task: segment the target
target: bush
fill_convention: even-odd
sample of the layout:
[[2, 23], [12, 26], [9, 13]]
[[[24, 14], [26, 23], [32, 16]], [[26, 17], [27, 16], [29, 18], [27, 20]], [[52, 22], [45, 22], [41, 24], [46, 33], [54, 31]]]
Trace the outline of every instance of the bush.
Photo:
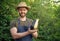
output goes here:
[[[33, 39], [33, 41], [60, 41], [60, 25], [59, 25], [60, 24], [60, 16], [59, 16], [60, 15], [60, 12], [59, 11], [60, 11], [60, 6], [56, 6], [56, 5], [54, 5], [52, 6], [52, 5], [50, 1], [45, 0], [46, 2], [48, 2], [48, 3], [44, 3], [44, 1], [42, 0], [39, 1], [39, 0], [34, 1], [33, 3], [32, 1], [23, 0], [23, 1], [26, 1], [28, 5], [31, 5], [32, 8], [30, 9], [30, 11], [28, 12], [27, 17], [33, 19], [39, 18], [41, 20], [39, 21], [38, 34], [39, 34], [39, 37], [37, 39]], [[9, 25], [11, 20], [17, 18], [19, 15], [18, 15], [17, 10], [15, 10], [16, 5], [21, 1], [22, 1], [22, 0], [12, 0], [12, 1], [11, 0], [0, 0], [0, 2], [1, 4], [0, 4], [0, 28], [1, 30], [0, 30], [0, 41], [14, 41], [13, 38], [12, 38], [9, 30], [10, 30], [10, 26]], [[32, 3], [31, 3], [32, 2]], [[43, 3], [43, 4], [42, 4]], [[49, 3], [49, 4], [48, 4]], [[54, 8], [53, 8], [54, 7]]]

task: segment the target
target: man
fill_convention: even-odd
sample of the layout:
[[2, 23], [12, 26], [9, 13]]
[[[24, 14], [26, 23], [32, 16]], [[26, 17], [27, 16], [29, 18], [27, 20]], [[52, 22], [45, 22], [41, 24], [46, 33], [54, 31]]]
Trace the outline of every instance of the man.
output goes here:
[[32, 24], [33, 20], [32, 22], [32, 19], [27, 18], [26, 15], [28, 11], [30, 8], [31, 7], [27, 6], [28, 5], [24, 2], [20, 2], [20, 3], [17, 7], [17, 9], [19, 13], [19, 15], [20, 15], [18, 19], [14, 20], [10, 23], [11, 28], [10, 31], [12, 36], [15, 41], [32, 41], [32, 37], [37, 38], [38, 35], [37, 30], [37, 29], [30, 30], [32, 29], [30, 28]]

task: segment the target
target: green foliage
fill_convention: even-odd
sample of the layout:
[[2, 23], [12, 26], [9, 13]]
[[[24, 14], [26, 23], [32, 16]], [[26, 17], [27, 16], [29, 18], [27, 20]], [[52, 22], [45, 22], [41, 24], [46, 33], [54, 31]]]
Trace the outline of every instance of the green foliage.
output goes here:
[[27, 13], [27, 17], [33, 19], [39, 18], [40, 19], [39, 24], [38, 31], [39, 37], [37, 39], [33, 39], [33, 41], [60, 41], [60, 32], [59, 34], [60, 30], [60, 5], [58, 6], [56, 6], [54, 2], [53, 5], [51, 0], [34, 0], [36, 1], [32, 0], [29, 1], [25, 0], [11, 0], [13, 1], [9, 0], [0, 0], [0, 41], [15, 41], [12, 39], [9, 29], [10, 31], [10, 26], [9, 25], [11, 20], [17, 18], [19, 16], [17, 10], [15, 9], [18, 3], [22, 1], [28, 2], [26, 3], [31, 6], [31, 8], [29, 12]]

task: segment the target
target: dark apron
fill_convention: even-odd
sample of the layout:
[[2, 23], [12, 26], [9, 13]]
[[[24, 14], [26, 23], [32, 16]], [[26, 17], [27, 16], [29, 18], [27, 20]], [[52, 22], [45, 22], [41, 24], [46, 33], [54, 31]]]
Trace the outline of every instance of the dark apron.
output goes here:
[[[20, 20], [18, 18], [18, 22], [17, 33], [22, 33], [27, 31], [30, 26], [29, 22], [28, 21], [28, 26], [21, 26], [20, 24]], [[16, 39], [14, 40], [17, 41], [32, 41], [32, 35], [30, 34], [22, 38]]]

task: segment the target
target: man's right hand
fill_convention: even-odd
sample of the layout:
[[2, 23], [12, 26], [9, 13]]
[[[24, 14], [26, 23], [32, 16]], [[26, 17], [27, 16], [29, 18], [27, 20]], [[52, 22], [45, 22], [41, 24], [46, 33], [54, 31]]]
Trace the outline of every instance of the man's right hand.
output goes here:
[[37, 30], [36, 29], [30, 30], [32, 29], [28, 28], [28, 32], [32, 34], [33, 33], [37, 32]]

